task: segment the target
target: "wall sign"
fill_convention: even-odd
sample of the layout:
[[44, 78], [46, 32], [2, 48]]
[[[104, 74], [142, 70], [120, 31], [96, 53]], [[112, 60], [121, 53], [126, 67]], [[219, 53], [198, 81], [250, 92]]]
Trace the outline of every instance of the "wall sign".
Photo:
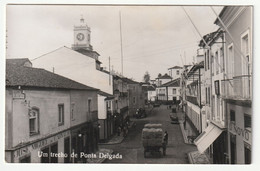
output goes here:
[[250, 143], [251, 143], [251, 132], [249, 130], [241, 128], [234, 123], [235, 122], [231, 122], [229, 123], [230, 127], [229, 125], [229, 130], [236, 135], [241, 136], [245, 139], [244, 140]]
[[13, 99], [25, 99], [25, 94], [21, 92], [23, 91], [21, 90], [13, 90]]
[[57, 134], [53, 136], [46, 139], [41, 140], [29, 145], [25, 147], [23, 147], [14, 151], [13, 156], [14, 158], [18, 158], [22, 156], [30, 153], [31, 151], [36, 150], [40, 150], [40, 148], [41, 148], [48, 145], [53, 143], [57, 141], [62, 138], [64, 138], [70, 135], [70, 130], [66, 131], [65, 131]]

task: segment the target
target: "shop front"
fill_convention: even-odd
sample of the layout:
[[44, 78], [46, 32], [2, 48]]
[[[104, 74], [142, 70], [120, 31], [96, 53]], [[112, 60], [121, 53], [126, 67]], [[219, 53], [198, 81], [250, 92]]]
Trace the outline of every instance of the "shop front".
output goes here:
[[82, 157], [78, 157], [82, 154], [81, 153], [87, 154], [91, 154], [95, 153], [98, 149], [98, 143], [99, 131], [98, 124], [97, 122], [91, 123], [93, 122], [88, 122], [78, 127], [71, 130], [71, 153], [70, 162], [75, 163], [87, 163], [86, 158]]
[[7, 162], [18, 163], [61, 163], [65, 162], [67, 157], [69, 157], [68, 149], [66, 149], [66, 144], [68, 138], [69, 140], [70, 136], [70, 130], [66, 130], [58, 133], [47, 136], [34, 141], [29, 143], [25, 143], [13, 148], [14, 149], [7, 149], [5, 152], [8, 157], [6, 158]]

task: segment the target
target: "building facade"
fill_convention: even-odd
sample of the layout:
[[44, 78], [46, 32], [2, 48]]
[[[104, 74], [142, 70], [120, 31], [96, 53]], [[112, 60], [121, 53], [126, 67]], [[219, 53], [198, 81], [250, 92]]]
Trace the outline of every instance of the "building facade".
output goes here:
[[215, 22], [221, 29], [225, 31], [225, 49], [226, 59], [224, 60], [225, 70], [227, 76], [221, 83], [223, 87], [223, 98], [226, 102], [226, 106], [228, 130], [228, 162], [232, 164], [247, 164], [251, 163], [251, 155], [252, 135], [251, 131], [252, 103], [252, 53], [252, 17], [253, 10], [251, 6], [236, 7], [226, 6], [221, 12]]
[[156, 86], [161, 86], [161, 85], [166, 83], [172, 80], [172, 77], [167, 74], [162, 75], [161, 76], [159, 75], [156, 79]]
[[7, 59], [6, 72], [6, 117], [5, 124], [5, 158], [7, 162], [18, 163], [53, 163], [86, 162], [86, 160], [77, 158], [69, 157], [73, 153], [79, 155], [80, 152], [91, 153], [96, 152], [98, 148], [97, 100], [97, 89], [92, 88], [58, 75], [42, 69], [32, 68], [29, 60], [23, 62], [19, 59]]
[[180, 79], [178, 78], [174, 80], [173, 80], [161, 85], [161, 86], [156, 87], [157, 96], [157, 100], [164, 102], [168, 102], [176, 104], [180, 99], [180, 93], [181, 89], [180, 84]]
[[173, 79], [176, 79], [180, 77], [181, 75], [182, 67], [178, 66], [173, 66], [175, 67], [168, 68], [169, 74]]
[[215, 21], [215, 23], [221, 28], [217, 31], [204, 36], [204, 40], [200, 43], [205, 49], [206, 78], [207, 80], [211, 79], [211, 89], [208, 85], [209, 81], [205, 81], [207, 95], [206, 96], [206, 103], [209, 107], [206, 111], [210, 114], [208, 126], [202, 134], [194, 141], [200, 152], [204, 152], [209, 147], [208, 151], [211, 157], [213, 163], [238, 164], [251, 164], [251, 145], [252, 141], [251, 126], [251, 121], [252, 111], [251, 107], [252, 103], [252, 7], [248, 6], [236, 6], [225, 6]]
[[185, 116], [185, 127], [187, 136], [192, 137], [196, 137], [201, 133], [204, 128], [204, 123], [206, 122], [206, 118], [204, 104], [205, 94], [204, 87], [202, 84], [202, 80], [204, 77], [204, 65], [203, 60], [201, 63], [193, 65], [187, 72], [185, 75], [185, 84], [183, 85], [186, 85], [185, 99], [183, 99]]

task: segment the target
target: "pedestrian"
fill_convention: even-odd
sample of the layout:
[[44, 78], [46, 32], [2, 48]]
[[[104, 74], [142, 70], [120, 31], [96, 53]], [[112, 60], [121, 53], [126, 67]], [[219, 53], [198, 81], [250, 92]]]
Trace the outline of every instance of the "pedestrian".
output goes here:
[[167, 131], [165, 131], [164, 136], [164, 141], [167, 146], [168, 143], [168, 135]]
[[165, 157], [166, 153], [166, 142], [164, 141], [162, 145], [163, 150], [163, 154]]
[[127, 133], [126, 127], [125, 125], [123, 128], [123, 137], [126, 137], [126, 131]]
[[119, 126], [117, 131], [118, 135], [119, 137], [121, 133], [121, 127]]

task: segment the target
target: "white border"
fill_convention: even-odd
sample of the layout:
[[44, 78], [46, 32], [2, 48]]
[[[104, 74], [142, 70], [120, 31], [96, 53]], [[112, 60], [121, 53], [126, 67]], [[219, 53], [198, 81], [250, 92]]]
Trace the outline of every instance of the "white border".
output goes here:
[[[163, 169], [164, 171], [169, 170], [185, 169], [200, 170], [245, 170], [249, 169], [255, 170], [259, 169], [260, 164], [258, 154], [259, 156], [260, 152], [258, 142], [260, 138], [259, 133], [260, 127], [258, 123], [260, 118], [257, 112], [260, 110], [257, 99], [258, 91], [256, 87], [260, 87], [259, 80], [259, 76], [257, 79], [257, 73], [259, 73], [259, 60], [257, 51], [256, 46], [258, 42], [259, 34], [258, 32], [254, 30], [259, 30], [259, 25], [256, 19], [257, 17], [259, 21], [259, 1], [255, 0], [220, 0], [216, 1], [210, 0], [197, 0], [196, 2], [193, 0], [177, 0], [173, 1], [167, 0], [151, 0], [147, 1], [143, 0], [128, 0], [126, 1], [112, 0], [107, 1], [105, 0], [35, 0], [2, 0], [0, 3], [1, 18], [0, 37], [1, 35], [0, 44], [0, 50], [1, 54], [0, 61], [0, 74], [1, 72], [0, 81], [0, 119], [1, 123], [0, 126], [1, 130], [0, 135], [1, 135], [0, 146], [0, 164], [1, 170], [18, 170], [16, 169], [23, 170], [23, 169], [30, 170], [43, 170], [47, 169], [68, 170], [76, 169], [79, 170], [91, 170], [89, 169], [97, 170], [101, 169], [108, 170], [134, 170], [132, 169], [145, 170], [147, 169], [152, 170], [159, 170]], [[4, 119], [5, 107], [4, 103], [5, 95], [5, 37], [6, 10], [5, 7], [7, 3], [28, 4], [97, 4], [120, 4], [124, 5], [128, 4], [151, 5], [212, 5], [210, 4], [219, 5], [254, 5], [254, 26], [253, 32], [255, 32], [253, 41], [254, 43], [253, 51], [254, 59], [253, 73], [254, 73], [254, 84], [253, 117], [253, 145], [252, 152], [253, 156], [252, 165], [176, 165], [166, 165], [153, 164], [149, 165], [127, 164], [129, 165], [113, 164], [86, 165], [76, 164], [59, 164], [55, 165], [51, 164], [9, 164], [4, 162], [4, 124], [5, 120]], [[41, 167], [46, 166], [48, 167]]]

